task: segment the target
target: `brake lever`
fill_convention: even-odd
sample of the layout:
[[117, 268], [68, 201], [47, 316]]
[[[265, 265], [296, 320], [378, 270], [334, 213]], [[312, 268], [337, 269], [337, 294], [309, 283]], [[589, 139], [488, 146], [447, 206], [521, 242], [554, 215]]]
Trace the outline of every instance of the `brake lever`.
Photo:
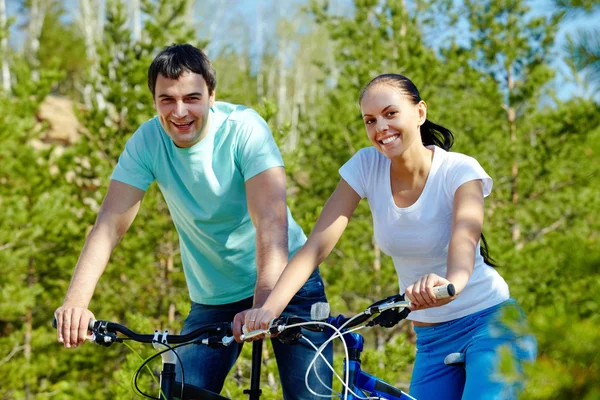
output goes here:
[[381, 313], [366, 325], [369, 327], [379, 325], [386, 328], [390, 328], [398, 324], [402, 320], [406, 318], [410, 312], [410, 308], [406, 307], [400, 311], [396, 308], [387, 309]]

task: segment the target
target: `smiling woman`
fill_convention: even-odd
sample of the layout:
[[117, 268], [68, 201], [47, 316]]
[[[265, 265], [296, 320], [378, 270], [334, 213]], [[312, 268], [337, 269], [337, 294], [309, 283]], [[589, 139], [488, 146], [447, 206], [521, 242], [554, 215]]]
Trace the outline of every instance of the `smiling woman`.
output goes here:
[[[419, 399], [437, 398], [442, 391], [446, 399], [515, 398], [523, 386], [523, 378], [505, 377], [499, 372], [501, 353], [510, 350], [515, 371], [522, 372], [522, 362], [535, 360], [537, 343], [531, 335], [514, 331], [503, 323], [502, 316], [507, 311], [517, 314], [525, 326], [525, 318], [517, 304], [510, 297], [508, 285], [492, 266], [482, 234], [484, 215], [484, 198], [491, 193], [492, 179], [474, 158], [449, 151], [453, 141], [452, 132], [427, 120], [427, 107], [414, 84], [403, 75], [387, 74], [374, 78], [360, 93], [360, 105], [367, 134], [373, 146], [358, 151], [339, 171], [342, 179], [324, 207], [306, 243], [291, 260], [263, 307], [246, 314], [247, 329], [266, 328], [272, 319], [278, 317], [291, 298], [308, 277], [313, 268], [324, 260], [338, 241], [362, 198], [367, 198], [373, 217], [375, 239], [382, 251], [392, 257], [398, 276], [400, 292], [405, 292], [412, 305], [408, 319], [413, 321], [417, 335], [417, 355], [409, 394]], [[434, 288], [451, 284], [456, 288], [456, 295], [446, 299], [436, 299]], [[461, 368], [445, 364], [445, 356], [455, 352], [464, 363]]]

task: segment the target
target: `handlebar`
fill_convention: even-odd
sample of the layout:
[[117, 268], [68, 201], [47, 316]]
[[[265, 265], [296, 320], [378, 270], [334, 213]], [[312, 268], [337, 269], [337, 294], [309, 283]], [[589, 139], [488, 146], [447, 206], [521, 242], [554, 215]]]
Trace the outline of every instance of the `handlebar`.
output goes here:
[[[184, 335], [172, 335], [166, 330], [162, 332], [155, 330], [154, 334], [141, 334], [131, 330], [125, 326], [120, 324], [104, 320], [90, 320], [88, 327], [92, 334], [90, 340], [98, 344], [105, 346], [109, 346], [115, 342], [122, 342], [124, 339], [116, 334], [119, 333], [132, 340], [143, 343], [157, 343], [178, 344], [190, 342], [207, 333], [215, 335], [222, 336], [221, 342], [218, 342], [209, 338], [202, 341], [203, 344], [212, 345], [220, 344], [226, 346], [230, 344], [233, 340], [231, 336], [231, 323], [227, 322], [211, 324], [204, 326]], [[51, 325], [56, 329], [57, 327], [57, 322], [55, 317]]]
[[[375, 302], [362, 312], [351, 318], [347, 318], [342, 315], [335, 317], [329, 316], [323, 320], [311, 321], [297, 317], [280, 317], [272, 320], [269, 327], [264, 330], [256, 330], [242, 334], [240, 338], [246, 340], [262, 335], [270, 336], [284, 332], [291, 326], [310, 322], [310, 325], [303, 325], [302, 327], [309, 330], [318, 331], [322, 331], [326, 330], [328, 325], [331, 325], [338, 329], [348, 329], [360, 325], [374, 317], [376, 314], [380, 314], [366, 325], [373, 326], [378, 325], [389, 328], [395, 325], [407, 316], [410, 311], [410, 301], [406, 300], [404, 294], [391, 296], [385, 299]], [[454, 285], [450, 283], [449, 285], [434, 287], [434, 293], [437, 299], [442, 299], [454, 296], [456, 292]], [[301, 329], [298, 327], [295, 333]]]

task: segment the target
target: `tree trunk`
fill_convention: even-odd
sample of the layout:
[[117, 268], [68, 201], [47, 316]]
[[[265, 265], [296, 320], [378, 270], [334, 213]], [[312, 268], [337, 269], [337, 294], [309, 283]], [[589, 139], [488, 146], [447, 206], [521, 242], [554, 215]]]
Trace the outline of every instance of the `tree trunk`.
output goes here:
[[298, 126], [300, 113], [304, 106], [304, 101], [307, 83], [305, 77], [304, 69], [305, 69], [303, 60], [299, 59], [297, 67], [297, 72], [294, 76], [294, 90], [292, 106], [291, 125], [291, 130], [288, 142], [288, 151], [292, 152], [296, 149], [299, 139]]
[[1, 71], [2, 89], [6, 92], [10, 92], [11, 88], [11, 80], [9, 64], [8, 57], [8, 53], [9, 49], [8, 44], [9, 28], [7, 25], [7, 18], [6, 11], [5, 0], [0, 0], [0, 33], [1, 37], [0, 46], [0, 51], [3, 56], [0, 60], [1, 67]]
[[[32, 349], [31, 345], [32, 341], [33, 322], [32, 311], [32, 307], [28, 306], [26, 310], [25, 321], [24, 351], [25, 363], [29, 371], [30, 370]], [[30, 257], [28, 262], [27, 281], [28, 288], [32, 293], [35, 282], [35, 269], [33, 257]], [[27, 376], [24, 380], [24, 395], [26, 400], [33, 399], [30, 386], [29, 384], [30, 380]]]
[[39, 60], [38, 55], [40, 44], [40, 40], [45, 14], [45, 5], [44, 0], [32, 0], [30, 8], [30, 19], [27, 30], [27, 36], [26, 57], [30, 64], [32, 71], [32, 80], [35, 82], [39, 81]]
[[261, 2], [258, 2], [256, 6], [257, 7], [256, 16], [256, 33], [254, 46], [259, 60], [261, 60], [257, 74], [257, 93], [258, 103], [262, 105], [265, 96], [264, 85], [264, 60], [262, 54], [264, 44], [263, 25], [263, 20]]
[[[206, 15], [205, 18], [207, 18], [211, 21], [209, 27], [208, 32], [208, 36], [209, 40], [208, 44], [204, 50], [210, 56], [210, 54], [218, 42], [211, 39], [217, 36], [216, 35], [218, 30], [222, 28], [223, 22], [223, 17], [226, 11], [228, 11], [227, 6], [227, 2], [220, 0], [215, 2], [211, 2], [209, 8], [209, 12], [210, 16]], [[191, 18], [187, 21], [189, 26], [193, 26], [194, 24], [192, 8], [192, 2], [188, 2], [189, 12], [186, 14]]]
[[140, 41], [142, 32], [142, 25], [140, 4], [140, 0], [130, 0], [130, 10], [131, 26], [133, 37], [132, 37], [134, 41]]
[[[519, 157], [516, 122], [516, 110], [512, 106], [509, 100], [509, 104], [504, 107], [507, 115], [507, 119], [509, 126], [511, 149], [513, 156], [513, 161], [511, 171], [511, 201], [514, 207], [515, 212], [512, 223], [511, 230], [511, 234], [513, 242], [517, 250], [522, 249], [522, 244], [520, 241], [521, 234], [520, 227], [516, 213], [519, 201], [518, 180], [519, 167], [518, 160]], [[509, 99], [511, 94], [514, 89], [514, 81], [510, 67], [507, 70], [507, 82], [509, 95]]]
[[89, 77], [90, 82], [84, 87], [83, 94], [85, 106], [89, 108], [93, 108], [93, 100], [97, 102], [98, 109], [103, 110], [106, 108], [104, 97], [100, 91], [95, 91], [94, 85], [98, 83], [99, 78], [98, 67], [98, 58], [96, 46], [96, 41], [102, 36], [102, 29], [99, 20], [95, 18], [96, 10], [101, 9], [99, 2], [95, 0], [80, 0], [80, 22], [84, 35], [86, 50], [86, 55], [90, 64]]
[[287, 92], [287, 61], [286, 56], [288, 52], [289, 42], [280, 39], [280, 43], [278, 53], [278, 79], [277, 102], [278, 110], [276, 118], [277, 127], [281, 127], [286, 119], [288, 107]]
[[[382, 295], [381, 280], [381, 250], [377, 243], [375, 242], [375, 238], [373, 238], [374, 254], [374, 261], [373, 265], [374, 271], [374, 282], [375, 296], [376, 300], [380, 300]], [[386, 340], [382, 329], [376, 329], [376, 346], [377, 350], [382, 352], [384, 349]], [[383, 369], [383, 360], [380, 360], [380, 365]]]
[[[406, 19], [409, 17], [407, 12], [405, 11], [407, 10], [406, 6], [406, 2], [405, 0], [401, 0], [403, 10], [403, 14], [404, 12], [406, 18], [404, 20], [401, 25], [400, 32], [400, 36], [405, 38], [407, 31]], [[395, 52], [397, 53], [397, 47], [394, 48]]]
[[[268, 369], [267, 368], [268, 363], [270, 359], [269, 345], [268, 347], [265, 342], [263, 346], [263, 348], [262, 361], [264, 369]], [[273, 392], [276, 392], [278, 388], [277, 387], [277, 383], [274, 374], [270, 370], [267, 375], [267, 381], [269, 386]]]
[[[169, 241], [160, 246], [159, 256], [161, 271], [160, 270], [161, 280], [160, 295], [162, 299], [167, 299], [166, 308], [167, 315], [168, 317], [167, 326], [171, 326], [175, 319], [175, 303], [173, 302], [174, 294], [172, 275], [174, 268], [174, 258], [175, 252], [173, 242]], [[158, 312], [159, 315], [163, 315], [165, 311], [164, 306], [165, 302], [160, 302]]]
[[172, 276], [174, 268], [174, 257], [175, 251], [174, 247], [173, 242], [169, 242], [169, 249], [166, 268], [167, 272], [167, 277], [166, 281], [168, 290], [167, 291], [167, 295], [169, 300], [168, 313], [168, 326], [171, 326], [175, 319], [175, 304], [173, 300], [175, 294], [175, 290], [173, 285]]

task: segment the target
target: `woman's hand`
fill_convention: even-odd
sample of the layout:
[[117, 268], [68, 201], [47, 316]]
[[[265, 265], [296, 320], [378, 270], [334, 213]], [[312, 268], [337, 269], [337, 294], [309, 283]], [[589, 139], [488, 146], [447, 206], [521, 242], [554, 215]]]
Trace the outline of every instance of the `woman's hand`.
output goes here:
[[[242, 325], [244, 328], [245, 332], [250, 332], [256, 330], [267, 329], [273, 319], [277, 318], [274, 312], [266, 308], [262, 307], [260, 308], [255, 308], [247, 310], [236, 315], [234, 319], [233, 333], [236, 341], [240, 343], [242, 342], [240, 337], [242, 333]], [[247, 340], [250, 341], [259, 340], [265, 337], [261, 335]]]
[[451, 282], [444, 278], [432, 273], [423, 276], [405, 290], [405, 294], [411, 302], [411, 306], [410, 308], [412, 311], [426, 309], [428, 308], [441, 306], [447, 304], [456, 298], [456, 295], [448, 298], [440, 299], [436, 298], [433, 288], [439, 286], [444, 286], [450, 284]]

